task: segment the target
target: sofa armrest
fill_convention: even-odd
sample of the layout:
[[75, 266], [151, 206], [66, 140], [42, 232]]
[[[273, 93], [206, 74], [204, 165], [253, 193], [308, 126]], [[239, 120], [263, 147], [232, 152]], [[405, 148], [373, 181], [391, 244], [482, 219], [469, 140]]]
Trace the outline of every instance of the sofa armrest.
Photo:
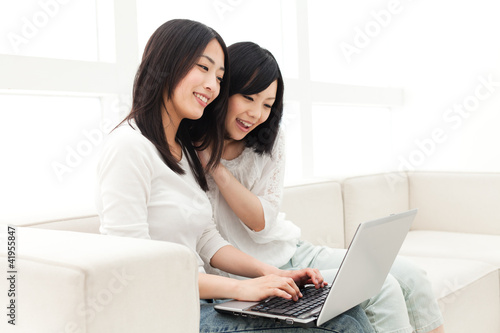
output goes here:
[[[16, 326], [10, 325], [5, 318], [0, 323], [0, 331], [18, 332], [61, 333], [73, 332], [86, 333], [111, 332], [199, 332], [199, 314], [198, 268], [195, 254], [184, 246], [172, 243], [83, 233], [18, 227], [16, 231], [16, 265], [15, 284]], [[0, 256], [2, 272], [7, 272], [6, 243], [5, 231], [8, 227], [1, 225]], [[2, 304], [8, 304], [7, 291], [11, 286], [7, 279], [1, 278]]]

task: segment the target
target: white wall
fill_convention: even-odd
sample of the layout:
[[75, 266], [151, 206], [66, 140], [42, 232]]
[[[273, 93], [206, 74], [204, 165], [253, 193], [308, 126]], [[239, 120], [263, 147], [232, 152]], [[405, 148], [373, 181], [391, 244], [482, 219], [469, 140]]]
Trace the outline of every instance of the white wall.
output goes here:
[[[500, 134], [500, 53], [498, 9], [495, 0], [432, 1], [428, 0], [371, 0], [341, 1], [319, 0], [191, 0], [187, 1], [131, 0], [27, 0], [0, 5], [0, 75], [0, 111], [3, 121], [0, 137], [3, 158], [0, 173], [2, 188], [0, 199], [5, 205], [0, 214], [0, 221], [27, 220], [93, 213], [93, 172], [105, 134], [129, 109], [132, 78], [147, 38], [162, 22], [177, 17], [199, 20], [216, 29], [229, 44], [242, 40], [253, 40], [274, 53], [286, 78], [286, 113], [284, 121], [288, 132], [287, 182], [296, 182], [303, 178], [328, 177], [339, 178], [351, 175], [402, 169], [481, 171], [500, 171], [500, 153], [496, 147]], [[466, 110], [459, 115], [456, 105]]]

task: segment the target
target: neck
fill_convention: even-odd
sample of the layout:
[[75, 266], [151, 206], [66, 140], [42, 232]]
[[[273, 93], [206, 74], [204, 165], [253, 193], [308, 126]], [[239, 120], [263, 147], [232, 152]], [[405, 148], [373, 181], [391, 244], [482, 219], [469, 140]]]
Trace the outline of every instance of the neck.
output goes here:
[[227, 139], [229, 140], [224, 140], [224, 146], [222, 156], [223, 159], [227, 160], [231, 160], [240, 156], [243, 151], [245, 146], [243, 141], [238, 141], [231, 139]]

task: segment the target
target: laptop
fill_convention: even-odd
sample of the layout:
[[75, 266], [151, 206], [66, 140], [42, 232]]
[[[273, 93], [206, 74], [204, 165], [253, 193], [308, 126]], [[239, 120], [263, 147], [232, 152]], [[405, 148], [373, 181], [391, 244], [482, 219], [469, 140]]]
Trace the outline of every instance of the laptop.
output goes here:
[[215, 305], [216, 311], [246, 317], [265, 317], [296, 326], [309, 327], [320, 326], [331, 319], [379, 293], [415, 217], [418, 209], [415, 209], [362, 223], [358, 227], [333, 281], [328, 281], [328, 286], [318, 289], [311, 285], [304, 287], [301, 291], [304, 296], [296, 302], [277, 297], [271, 297], [259, 302], [254, 302], [231, 300]]

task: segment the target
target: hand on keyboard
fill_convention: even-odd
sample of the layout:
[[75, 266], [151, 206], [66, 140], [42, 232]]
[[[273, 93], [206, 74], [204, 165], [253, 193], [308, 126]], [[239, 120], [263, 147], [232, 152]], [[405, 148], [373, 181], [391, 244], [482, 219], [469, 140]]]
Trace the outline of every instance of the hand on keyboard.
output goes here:
[[302, 290], [303, 298], [296, 302], [275, 297], [269, 298], [250, 308], [250, 310], [272, 314], [288, 316], [292, 317], [305, 318], [316, 315], [318, 314], [328, 294], [329, 287], [317, 289], [311, 286]]
[[323, 287], [327, 285], [318, 269], [306, 268], [307, 269], [287, 271], [283, 270], [280, 271], [279, 275], [284, 276], [291, 277], [299, 287], [303, 286], [307, 284], [313, 284], [317, 289]]
[[249, 301], [259, 301], [272, 296], [277, 296], [285, 299], [297, 301], [302, 295], [293, 278], [284, 276], [279, 276], [274, 274], [270, 274], [262, 277], [246, 280], [237, 281], [236, 291], [237, 297], [235, 299]]

